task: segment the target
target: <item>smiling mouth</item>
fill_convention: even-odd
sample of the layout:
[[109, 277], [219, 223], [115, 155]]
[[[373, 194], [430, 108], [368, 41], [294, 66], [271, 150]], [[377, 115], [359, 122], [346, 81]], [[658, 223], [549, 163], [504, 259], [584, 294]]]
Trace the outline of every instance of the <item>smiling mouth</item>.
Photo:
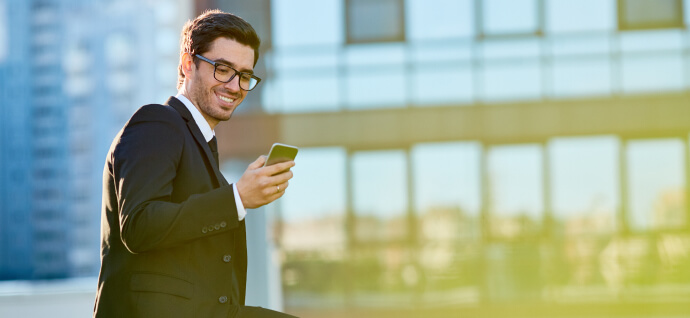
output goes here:
[[216, 95], [220, 98], [219, 99], [227, 103], [233, 103], [235, 99], [227, 97], [220, 95]]

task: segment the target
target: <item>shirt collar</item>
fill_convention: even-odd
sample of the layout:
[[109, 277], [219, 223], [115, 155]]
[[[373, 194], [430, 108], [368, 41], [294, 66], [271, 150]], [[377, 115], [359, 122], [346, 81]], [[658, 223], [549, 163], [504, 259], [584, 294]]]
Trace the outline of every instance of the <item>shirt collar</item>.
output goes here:
[[208, 142], [215, 136], [215, 132], [211, 128], [209, 124], [198, 109], [194, 105], [187, 97], [180, 93], [178, 93], [175, 97], [183, 103], [191, 113], [194, 120], [197, 125], [200, 129], [206, 141]]

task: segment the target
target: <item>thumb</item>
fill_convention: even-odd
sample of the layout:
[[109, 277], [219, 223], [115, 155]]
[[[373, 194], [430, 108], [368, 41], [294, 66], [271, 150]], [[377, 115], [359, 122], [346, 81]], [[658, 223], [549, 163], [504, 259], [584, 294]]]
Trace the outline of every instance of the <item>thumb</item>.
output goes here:
[[266, 156], [264, 155], [260, 155], [255, 161], [251, 163], [248, 167], [251, 170], [253, 170], [261, 168], [264, 164], [266, 160]]

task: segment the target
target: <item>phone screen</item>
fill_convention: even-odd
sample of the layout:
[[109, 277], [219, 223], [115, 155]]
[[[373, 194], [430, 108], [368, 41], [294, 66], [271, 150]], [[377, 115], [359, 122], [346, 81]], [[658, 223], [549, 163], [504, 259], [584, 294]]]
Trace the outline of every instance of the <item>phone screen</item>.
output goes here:
[[270, 151], [267, 159], [264, 166], [267, 166], [282, 162], [293, 160], [295, 159], [299, 148], [292, 146], [278, 143], [274, 143]]

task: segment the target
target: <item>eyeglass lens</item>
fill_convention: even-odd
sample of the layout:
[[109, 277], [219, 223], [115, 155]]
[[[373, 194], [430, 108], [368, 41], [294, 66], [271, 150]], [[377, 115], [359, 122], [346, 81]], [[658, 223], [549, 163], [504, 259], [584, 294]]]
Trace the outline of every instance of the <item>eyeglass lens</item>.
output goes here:
[[223, 82], [228, 82], [233, 79], [235, 75], [240, 75], [240, 87], [245, 90], [251, 90], [256, 86], [257, 82], [251, 75], [244, 73], [237, 72], [233, 69], [229, 67], [219, 64], [217, 64], [215, 68], [215, 76], [216, 80]]

